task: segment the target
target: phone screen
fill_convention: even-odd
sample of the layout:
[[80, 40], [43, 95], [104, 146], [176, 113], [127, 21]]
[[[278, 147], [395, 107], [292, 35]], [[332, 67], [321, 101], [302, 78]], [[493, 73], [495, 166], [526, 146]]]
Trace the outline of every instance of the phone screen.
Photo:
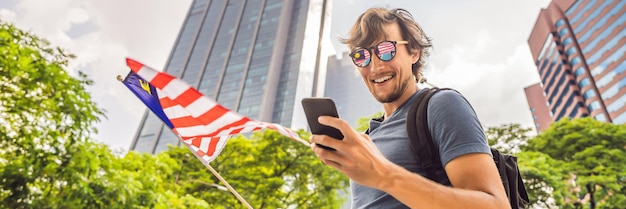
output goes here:
[[338, 130], [332, 127], [320, 124], [318, 121], [318, 116], [326, 116], [339, 117], [336, 108], [335, 103], [329, 98], [305, 98], [302, 100], [302, 104], [312, 134], [326, 135], [340, 140], [343, 139], [342, 133]]

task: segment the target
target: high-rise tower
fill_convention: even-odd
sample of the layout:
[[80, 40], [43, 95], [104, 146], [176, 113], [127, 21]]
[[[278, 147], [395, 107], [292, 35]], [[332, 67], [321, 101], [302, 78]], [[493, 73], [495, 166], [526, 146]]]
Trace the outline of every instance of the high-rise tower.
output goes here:
[[[328, 53], [322, 49], [322, 41], [329, 36], [331, 2], [327, 0], [194, 0], [191, 5], [165, 67], [165, 72], [180, 78], [196, 88], [206, 96], [212, 98], [225, 107], [244, 115], [258, 120], [277, 123], [292, 128], [306, 128], [306, 121], [299, 102], [304, 97], [323, 96]], [[167, 144], [177, 145], [180, 140], [155, 116], [147, 110], [131, 144], [131, 150], [152, 153], [157, 153], [167, 149]]]
[[[531, 33], [528, 42], [541, 79], [540, 85], [543, 90], [543, 98], [536, 93], [528, 92], [535, 88], [527, 88], [527, 97], [531, 109], [543, 109], [536, 106], [546, 105], [553, 122], [565, 117], [573, 118], [590, 116], [600, 121], [612, 122], [618, 124], [626, 123], [626, 1], [616, 0], [591, 1], [573, 0], [553, 0], [546, 9], [542, 9]], [[539, 123], [535, 117], [535, 123]]]

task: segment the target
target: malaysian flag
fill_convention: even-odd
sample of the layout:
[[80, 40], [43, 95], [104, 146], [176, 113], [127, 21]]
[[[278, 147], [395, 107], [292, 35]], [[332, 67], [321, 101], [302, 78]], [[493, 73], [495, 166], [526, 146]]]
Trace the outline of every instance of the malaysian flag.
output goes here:
[[352, 54], [352, 58], [354, 62], [357, 66], [366, 66], [369, 64], [370, 60], [370, 52], [365, 49], [360, 49]]
[[309, 143], [302, 139], [293, 131], [278, 124], [256, 121], [229, 110], [203, 95], [198, 91], [181, 80], [166, 73], [155, 70], [127, 57], [127, 64], [131, 70], [128, 76], [123, 80], [124, 84], [166, 124], [170, 127], [175, 134], [179, 136], [186, 146], [206, 165], [217, 157], [230, 137], [237, 134], [250, 132], [267, 128], [275, 130], [282, 134], [306, 145]]

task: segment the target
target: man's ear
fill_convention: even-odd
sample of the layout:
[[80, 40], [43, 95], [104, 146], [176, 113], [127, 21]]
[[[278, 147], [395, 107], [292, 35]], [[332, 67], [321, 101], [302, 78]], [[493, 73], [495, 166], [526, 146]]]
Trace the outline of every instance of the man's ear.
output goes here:
[[420, 57], [420, 50], [418, 49], [414, 51], [411, 56], [412, 62], [414, 64], [416, 64], [418, 61]]

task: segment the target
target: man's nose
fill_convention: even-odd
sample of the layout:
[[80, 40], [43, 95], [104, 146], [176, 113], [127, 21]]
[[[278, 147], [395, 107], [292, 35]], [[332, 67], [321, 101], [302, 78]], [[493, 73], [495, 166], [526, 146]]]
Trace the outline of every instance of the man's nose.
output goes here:
[[371, 71], [377, 71], [383, 69], [384, 66], [383, 61], [377, 56], [375, 55], [371, 57], [370, 65], [371, 69]]

